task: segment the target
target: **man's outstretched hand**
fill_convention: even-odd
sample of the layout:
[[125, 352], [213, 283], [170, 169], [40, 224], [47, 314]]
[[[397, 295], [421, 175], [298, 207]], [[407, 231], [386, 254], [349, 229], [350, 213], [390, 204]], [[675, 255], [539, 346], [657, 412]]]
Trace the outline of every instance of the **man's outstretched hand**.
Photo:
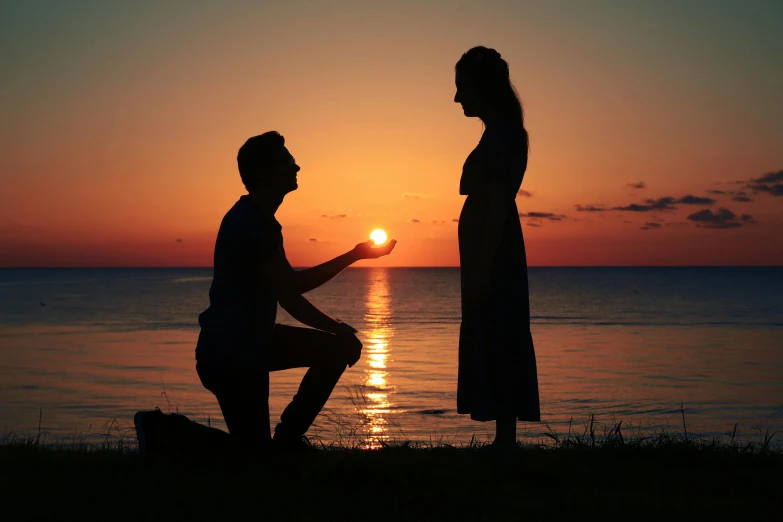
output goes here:
[[386, 245], [379, 247], [373, 247], [375, 241], [371, 240], [358, 244], [354, 247], [354, 251], [359, 259], [375, 259], [389, 254], [394, 248], [397, 242], [396, 240], [392, 239]]

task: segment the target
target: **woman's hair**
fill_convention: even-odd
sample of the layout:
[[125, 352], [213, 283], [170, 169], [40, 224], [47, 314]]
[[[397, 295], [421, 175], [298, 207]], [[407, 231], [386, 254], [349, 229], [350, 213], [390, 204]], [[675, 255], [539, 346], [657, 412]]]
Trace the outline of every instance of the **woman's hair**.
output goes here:
[[257, 188], [264, 175], [264, 171], [272, 165], [280, 156], [281, 149], [285, 144], [285, 138], [276, 131], [270, 131], [263, 134], [249, 138], [238, 151], [237, 160], [239, 173], [243, 183], [249, 192]]
[[526, 144], [529, 148], [528, 135], [524, 125], [524, 112], [516, 90], [510, 79], [508, 64], [496, 50], [482, 46], [472, 48], [462, 55], [455, 67], [455, 71], [466, 77], [475, 87], [485, 104], [493, 109], [505, 119], [516, 124], [524, 131]]

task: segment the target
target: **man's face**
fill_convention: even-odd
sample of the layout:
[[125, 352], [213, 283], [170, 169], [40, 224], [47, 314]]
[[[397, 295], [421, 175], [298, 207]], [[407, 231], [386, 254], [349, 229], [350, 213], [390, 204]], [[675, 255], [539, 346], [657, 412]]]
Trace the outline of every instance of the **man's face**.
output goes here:
[[297, 175], [300, 169], [295, 160], [286, 147], [283, 147], [282, 151], [270, 173], [271, 180], [274, 186], [284, 195], [297, 189], [298, 188]]

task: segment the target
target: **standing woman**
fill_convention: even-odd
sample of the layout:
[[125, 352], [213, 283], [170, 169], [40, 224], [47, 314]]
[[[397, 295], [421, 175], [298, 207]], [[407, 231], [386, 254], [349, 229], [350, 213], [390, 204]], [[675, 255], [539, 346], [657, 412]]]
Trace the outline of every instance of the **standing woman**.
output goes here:
[[460, 182], [460, 194], [467, 196], [459, 220], [459, 242], [461, 271], [462, 315], [459, 344], [459, 368], [457, 402], [458, 414], [469, 414], [474, 421], [496, 421], [495, 447], [511, 448], [516, 446], [516, 421], [540, 421], [540, 414], [535, 353], [531, 335], [526, 257], [524, 242], [515, 197], [520, 188], [526, 168], [529, 148], [522, 107], [510, 79], [508, 64], [496, 50], [478, 46], [467, 51], [455, 65], [457, 91], [454, 100], [462, 106], [465, 116], [480, 118], [485, 127], [481, 140], [465, 161]]

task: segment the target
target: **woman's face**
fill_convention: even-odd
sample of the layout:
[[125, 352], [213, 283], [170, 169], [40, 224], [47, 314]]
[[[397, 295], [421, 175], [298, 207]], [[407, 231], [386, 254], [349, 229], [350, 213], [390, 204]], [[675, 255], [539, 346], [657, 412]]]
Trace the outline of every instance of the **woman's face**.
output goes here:
[[481, 101], [478, 93], [472, 82], [462, 74], [457, 72], [455, 76], [456, 92], [453, 102], [461, 104], [465, 117], [478, 117], [481, 109]]

